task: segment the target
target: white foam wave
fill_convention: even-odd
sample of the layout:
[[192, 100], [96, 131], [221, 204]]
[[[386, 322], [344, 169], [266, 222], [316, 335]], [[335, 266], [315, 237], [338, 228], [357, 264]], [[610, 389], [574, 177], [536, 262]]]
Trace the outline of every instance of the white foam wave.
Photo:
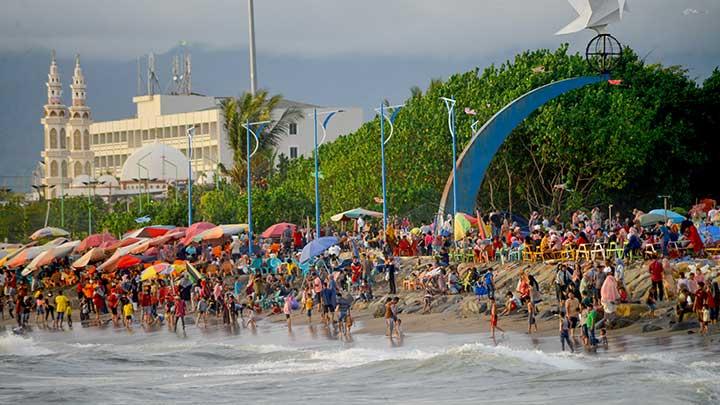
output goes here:
[[568, 353], [548, 353], [538, 350], [513, 348], [503, 345], [494, 346], [481, 343], [466, 344], [446, 350], [448, 354], [457, 354], [461, 355], [470, 353], [488, 355], [500, 358], [508, 358], [527, 363], [537, 364], [563, 370], [576, 370], [587, 369], [586, 365], [576, 359]]
[[49, 355], [54, 353], [53, 351], [45, 347], [41, 346], [31, 337], [25, 337], [8, 332], [8, 333], [0, 338], [0, 354], [6, 355], [27, 356], [36, 356]]

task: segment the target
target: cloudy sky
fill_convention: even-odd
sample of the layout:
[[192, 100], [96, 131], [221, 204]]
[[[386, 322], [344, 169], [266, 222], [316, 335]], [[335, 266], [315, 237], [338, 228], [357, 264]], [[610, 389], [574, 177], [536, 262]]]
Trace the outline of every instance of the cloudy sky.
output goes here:
[[[453, 73], [503, 62], [520, 51], [542, 47], [554, 49], [566, 41], [573, 51], [582, 51], [594, 34], [590, 31], [559, 37], [553, 34], [577, 16], [566, 0], [255, 0], [255, 12], [260, 86], [290, 98], [325, 105], [361, 106], [368, 115], [381, 99], [400, 102], [408, 96], [411, 85], [426, 87], [432, 77], [444, 78]], [[38, 115], [45, 101], [45, 85], [50, 49], [57, 49], [64, 83], [69, 84], [73, 53], [80, 52], [88, 81], [89, 101], [97, 121], [132, 116], [135, 84], [135, 59], [152, 51], [159, 55], [158, 68], [162, 80], [168, 77], [169, 59], [183, 40], [193, 52], [193, 90], [210, 95], [236, 95], [248, 88], [247, 37], [247, 0], [1, 0], [0, 27], [0, 141], [0, 184], [5, 173], [24, 175], [33, 169], [42, 147], [42, 131]], [[702, 81], [720, 62], [720, 0], [628, 0], [631, 12], [609, 30], [649, 62], [684, 66], [692, 77]]]
[[[357, 57], [368, 54], [442, 56], [494, 53], [499, 49], [551, 45], [560, 41], [551, 35], [573, 18], [575, 14], [566, 0], [256, 0], [257, 44], [263, 51], [279, 55], [298, 55], [309, 58], [332, 55], [351, 55]], [[55, 48], [62, 53], [81, 52], [92, 57], [122, 59], [131, 58], [151, 50], [161, 53], [182, 40], [220, 48], [243, 48], [247, 43], [247, 4], [244, 0], [29, 0], [3, 0], [3, 12], [0, 16], [0, 50], [23, 50], [36, 47]], [[631, 12], [623, 22], [612, 29], [623, 41], [650, 49], [666, 48], [655, 52], [682, 52], [718, 57], [720, 26], [717, 22], [720, 6], [719, 0], [629, 0]], [[564, 37], [569, 41], [584, 42], [590, 32]]]

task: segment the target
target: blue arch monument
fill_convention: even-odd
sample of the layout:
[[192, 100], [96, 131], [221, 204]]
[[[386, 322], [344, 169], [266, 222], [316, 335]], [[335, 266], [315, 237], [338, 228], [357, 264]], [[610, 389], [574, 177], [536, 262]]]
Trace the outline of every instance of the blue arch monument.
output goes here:
[[[486, 171], [499, 148], [512, 131], [526, 118], [541, 106], [546, 103], [561, 95], [588, 85], [608, 81], [609, 75], [605, 75], [576, 77], [555, 82], [537, 88], [512, 101], [487, 121], [473, 137], [458, 158], [456, 171], [457, 185], [457, 212], [473, 213], [476, 204], [476, 200]], [[439, 206], [439, 214], [453, 213], [453, 177], [452, 172], [446, 183]]]

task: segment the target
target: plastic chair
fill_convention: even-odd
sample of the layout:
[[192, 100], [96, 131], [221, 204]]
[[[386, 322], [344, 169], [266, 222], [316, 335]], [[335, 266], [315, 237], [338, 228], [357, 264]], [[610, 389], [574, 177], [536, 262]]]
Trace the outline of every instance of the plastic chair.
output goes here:
[[607, 249], [606, 248], [606, 253], [608, 257], [622, 258], [623, 254], [623, 249], [619, 247], [617, 243], [615, 242], [610, 242]]
[[607, 258], [605, 250], [602, 244], [597, 242], [593, 244], [593, 248], [590, 252], [591, 259], [596, 261], [597, 255], [601, 255], [603, 260], [607, 260]]
[[579, 245], [576, 251], [576, 260], [579, 260], [583, 258], [583, 255], [587, 260], [591, 260], [591, 257], [589, 247], [588, 249], [588, 244], [582, 244], [580, 245]]

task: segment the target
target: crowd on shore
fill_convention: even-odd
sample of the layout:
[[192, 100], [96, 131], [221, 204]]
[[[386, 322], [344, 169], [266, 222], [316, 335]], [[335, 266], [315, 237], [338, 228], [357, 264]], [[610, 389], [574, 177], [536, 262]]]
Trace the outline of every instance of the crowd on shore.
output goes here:
[[[690, 313], [698, 317], [701, 333], [718, 320], [720, 297], [716, 275], [697, 269], [689, 274], [675, 272], [670, 260], [678, 254], [667, 249], [671, 242], [684, 246], [683, 254], [701, 256], [707, 253], [695, 222], [659, 222], [650, 227], [640, 225], [638, 211], [633, 220], [603, 219], [595, 209], [588, 215], [576, 211], [567, 225], [532, 213], [526, 230], [514, 223], [511, 218], [495, 212], [485, 215], [489, 236], [479, 227], [460, 240], [453, 240], [453, 217], [414, 227], [408, 219], [393, 219], [387, 229], [378, 228], [379, 223], [359, 218], [349, 232], [325, 229], [324, 234], [337, 236], [338, 243], [308, 263], [299, 262], [301, 248], [316, 239], [312, 229], [288, 228], [279, 238], [254, 240], [253, 256], [248, 254], [248, 241], [242, 237], [223, 238], [207, 242], [182, 244], [179, 238], [167, 241], [156, 253], [155, 261], [172, 264], [167, 273], [144, 277], [145, 264], [101, 272], [96, 265], [73, 268], [68, 258], [59, 259], [26, 277], [17, 268], [0, 271], [0, 315], [14, 317], [19, 331], [32, 325], [60, 329], [79, 321], [84, 328], [112, 322], [115, 327], [156, 327], [163, 323], [170, 331], [184, 331], [188, 316], [198, 328], [216, 324], [233, 327], [255, 328], [258, 315], [283, 314], [290, 330], [294, 313], [301, 312], [310, 324], [318, 315], [321, 323], [348, 337], [353, 324], [352, 308], [355, 301], [371, 302], [381, 290], [388, 336], [399, 335], [402, 309], [398, 301], [399, 256], [431, 256], [432, 262], [404, 273], [405, 288], [424, 291], [424, 312], [429, 311], [433, 300], [440, 295], [470, 293], [487, 302], [492, 336], [501, 328], [499, 318], [520, 312], [527, 314], [529, 334], [537, 330], [538, 305], [549, 305], [537, 280], [528, 272], [518, 271], [516, 287], [498, 295], [494, 271], [512, 249], [521, 248], [550, 253], [586, 243], [618, 243], [623, 253], [603, 260], [558, 259], [552, 286], [543, 286], [546, 293], [554, 293], [557, 303], [551, 304], [557, 314], [562, 345], [572, 350], [577, 346], [576, 333], [591, 347], [606, 340], [607, 325], [612, 324], [617, 304], [641, 299], [653, 317], [656, 306], [673, 298], [679, 322]], [[644, 245], [660, 243], [661, 248], [647, 266], [652, 287], [645, 297], [633, 297], [624, 282], [625, 261]], [[453, 253], [462, 249], [472, 249], [473, 261], [462, 273]]]

